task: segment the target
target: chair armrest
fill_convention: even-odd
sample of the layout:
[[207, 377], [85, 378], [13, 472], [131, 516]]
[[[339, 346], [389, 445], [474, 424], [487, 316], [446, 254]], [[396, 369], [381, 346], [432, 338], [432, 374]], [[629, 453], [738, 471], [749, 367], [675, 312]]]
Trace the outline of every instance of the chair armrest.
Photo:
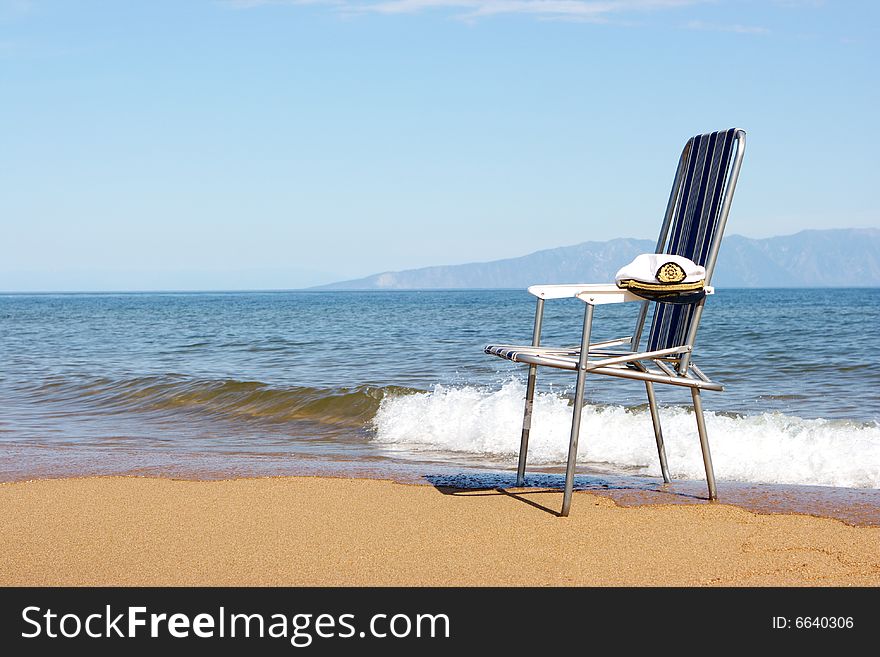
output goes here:
[[[638, 296], [627, 290], [618, 288], [614, 283], [608, 284], [573, 284], [551, 285], [535, 285], [528, 288], [529, 293], [541, 299], [554, 299], [576, 297], [587, 303], [598, 305], [636, 301], [643, 302], [647, 300]], [[706, 295], [714, 293], [714, 287], [709, 286], [705, 287]]]
[[595, 305], [633, 301], [645, 301], [640, 297], [638, 297], [627, 290], [621, 289], [613, 284], [575, 284], [553, 285], [536, 285], [528, 288], [529, 293], [542, 299], [554, 299], [576, 297], [585, 302]]
[[534, 296], [544, 299], [554, 299], [575, 297], [581, 292], [596, 285], [590, 284], [579, 284], [557, 284], [535, 285], [528, 287], [528, 292]]

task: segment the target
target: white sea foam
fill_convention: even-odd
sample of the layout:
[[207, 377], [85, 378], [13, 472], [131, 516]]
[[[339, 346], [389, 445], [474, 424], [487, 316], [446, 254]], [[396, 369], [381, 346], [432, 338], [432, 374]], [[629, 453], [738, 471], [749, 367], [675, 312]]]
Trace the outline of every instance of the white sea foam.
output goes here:
[[[805, 419], [779, 414], [734, 417], [705, 412], [716, 475], [719, 479], [735, 481], [868, 488], [880, 488], [880, 427], [835, 420]], [[384, 398], [374, 419], [374, 442], [404, 449], [513, 457], [518, 450], [525, 385], [511, 380], [499, 390], [437, 386], [433, 391]], [[659, 476], [659, 467], [649, 412], [614, 406], [589, 406], [584, 407], [578, 461], [613, 471]], [[538, 393], [535, 402], [529, 456], [531, 464], [559, 464], [566, 459], [572, 409], [565, 398], [552, 393]], [[660, 410], [670, 471], [675, 478], [698, 479], [705, 477], [695, 421], [690, 409], [666, 406]]]

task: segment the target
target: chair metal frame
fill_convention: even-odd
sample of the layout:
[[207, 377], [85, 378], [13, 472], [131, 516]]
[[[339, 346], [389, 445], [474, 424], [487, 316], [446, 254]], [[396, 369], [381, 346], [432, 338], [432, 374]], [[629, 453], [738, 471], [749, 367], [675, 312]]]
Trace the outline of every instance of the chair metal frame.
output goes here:
[[[690, 388], [705, 469], [709, 500], [717, 500], [717, 490], [700, 394], [702, 390], [722, 391], [723, 386], [707, 377], [691, 359], [706, 297], [695, 303], [685, 340], [680, 345], [651, 351], [638, 351], [650, 304], [659, 302], [648, 301], [614, 285], [573, 284], [569, 285], [538, 285], [529, 287], [528, 292], [537, 297], [532, 343], [528, 346], [490, 345], [485, 348], [486, 353], [529, 365], [517, 474], [517, 486], [524, 486], [524, 481], [538, 366], [577, 371], [577, 377], [561, 516], [567, 516], [570, 512], [586, 377], [588, 373], [645, 381], [647, 395], [663, 479], [668, 484], [670, 480], [654, 384], [666, 384]], [[566, 348], [543, 348], [540, 344], [545, 300], [575, 297], [586, 303], [580, 347]], [[735, 128], [733, 140], [734, 151], [731, 156], [717, 222], [705, 264], [707, 297], [715, 292], [710, 285], [745, 150], [745, 131]], [[636, 301], [642, 304], [632, 336], [596, 343], [590, 341], [595, 305]], [[682, 185], [695, 137], [689, 140], [682, 151], [655, 252], [662, 254], [668, 245], [670, 229], [682, 196]]]

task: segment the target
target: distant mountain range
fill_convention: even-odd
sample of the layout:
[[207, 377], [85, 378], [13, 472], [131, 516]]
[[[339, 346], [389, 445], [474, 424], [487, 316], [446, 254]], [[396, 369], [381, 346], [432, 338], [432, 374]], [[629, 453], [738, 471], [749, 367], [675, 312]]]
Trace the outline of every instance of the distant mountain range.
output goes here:
[[[880, 228], [854, 229], [806, 230], [793, 235], [756, 239], [733, 235], [725, 237], [712, 283], [720, 287], [880, 287]], [[616, 271], [639, 254], [654, 252], [654, 240], [620, 238], [604, 242], [586, 242], [576, 245], [538, 251], [521, 257], [478, 263], [431, 267], [376, 274], [365, 278], [334, 283], [313, 288], [324, 290], [379, 290], [481, 288], [523, 288], [536, 283], [613, 282]]]

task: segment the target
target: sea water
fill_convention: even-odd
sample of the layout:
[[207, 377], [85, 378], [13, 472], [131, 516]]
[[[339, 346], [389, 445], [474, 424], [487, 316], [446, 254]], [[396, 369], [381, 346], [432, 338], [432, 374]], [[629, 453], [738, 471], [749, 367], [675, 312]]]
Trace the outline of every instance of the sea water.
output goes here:
[[[202, 477], [302, 474], [361, 474], [398, 478], [467, 471], [509, 472], [516, 465], [526, 368], [482, 353], [485, 344], [530, 342], [535, 300], [521, 290], [476, 291], [57, 294], [0, 295], [0, 480], [94, 474], [151, 474]], [[693, 360], [726, 390], [702, 396], [718, 480], [880, 489], [880, 289], [779, 289], [771, 290], [722, 290], [708, 300]], [[588, 375], [578, 471], [640, 477], [660, 474], [643, 383]], [[567, 453], [574, 374], [541, 368], [529, 452], [531, 471], [558, 473]], [[657, 386], [669, 464], [674, 477], [700, 480], [704, 473], [688, 390]], [[543, 343], [577, 345], [584, 306], [575, 299], [546, 302]], [[592, 335], [595, 341], [631, 335], [638, 305], [598, 306]]]

